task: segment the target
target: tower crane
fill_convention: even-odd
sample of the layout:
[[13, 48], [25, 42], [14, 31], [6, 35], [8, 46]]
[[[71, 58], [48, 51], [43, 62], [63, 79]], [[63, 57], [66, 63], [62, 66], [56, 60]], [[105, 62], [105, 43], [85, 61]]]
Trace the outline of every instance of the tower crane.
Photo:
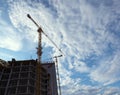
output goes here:
[[38, 59], [38, 63], [41, 63], [41, 59], [42, 51], [41, 38], [42, 37], [41, 34], [43, 31], [42, 29], [34, 20], [28, 13], [27, 16], [27, 17], [32, 20], [34, 24], [38, 27], [38, 31], [37, 29], [38, 33], [38, 44], [37, 53]]
[[38, 27], [38, 31], [37, 29], [38, 33], [38, 41], [37, 54], [38, 58], [37, 62], [38, 60], [36, 67], [37, 76], [36, 87], [36, 95], [41, 95], [41, 84], [40, 86], [41, 82], [41, 78], [40, 80], [41, 74], [40, 75], [41, 71], [41, 60], [42, 50], [41, 39], [41, 35], [43, 31], [41, 27], [37, 24], [29, 14], [27, 14], [27, 17], [32, 20], [34, 24]]
[[56, 65], [55, 63], [56, 68], [57, 78], [58, 89], [59, 93], [58, 95], [61, 95], [61, 91], [60, 78], [59, 74], [58, 61], [58, 57], [62, 57], [62, 55], [58, 55], [60, 56], [56, 56], [52, 57], [56, 59], [55, 60]]
[[64, 54], [60, 48], [54, 43], [56, 42], [53, 42], [53, 41], [42, 29], [35, 21], [28, 13], [27, 16], [27, 17], [32, 20], [34, 24], [38, 27], [38, 32], [39, 34], [38, 39], [39, 39], [38, 43], [37, 54], [38, 58], [38, 62], [41, 62], [42, 51], [41, 40], [42, 39], [41, 36], [42, 33], [47, 37], [58, 50], [63, 54]]
[[[38, 31], [37, 29], [38, 33], [38, 43], [37, 54], [38, 58], [37, 71], [38, 72], [37, 77], [38, 75], [37, 79], [38, 81], [37, 82], [37, 86], [36, 84], [37, 88], [36, 91], [36, 95], [41, 95], [40, 89], [38, 89], [42, 87], [39, 85], [41, 80], [40, 79], [40, 73], [39, 75], [40, 69], [38, 69], [42, 67], [41, 66], [39, 63], [41, 63], [42, 49], [41, 40], [42, 38], [41, 37], [42, 33], [48, 38], [59, 51], [60, 52], [63, 54], [64, 54], [60, 48], [59, 50], [59, 48], [51, 39], [42, 29], [35, 21], [28, 13], [27, 16], [27, 17], [32, 20], [34, 24], [38, 27]], [[62, 55], [58, 56], [54, 56], [53, 58], [57, 59], [56, 60], [56, 65], [58, 80], [57, 78], [58, 82], [59, 94], [60, 95], [61, 95], [61, 89], [60, 84], [59, 71], [58, 66], [58, 62], [57, 58], [60, 57], [62, 57]]]

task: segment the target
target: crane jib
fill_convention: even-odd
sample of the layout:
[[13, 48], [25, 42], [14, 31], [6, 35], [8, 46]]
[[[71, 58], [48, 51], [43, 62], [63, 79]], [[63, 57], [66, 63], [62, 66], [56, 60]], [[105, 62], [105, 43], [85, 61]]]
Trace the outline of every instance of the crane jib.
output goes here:
[[55, 43], [43, 30], [42, 29], [33, 19], [28, 13], [27, 16], [27, 17], [31, 19], [38, 28], [38, 32], [42, 32], [52, 43], [59, 51], [60, 52], [64, 55], [64, 53], [62, 51]]

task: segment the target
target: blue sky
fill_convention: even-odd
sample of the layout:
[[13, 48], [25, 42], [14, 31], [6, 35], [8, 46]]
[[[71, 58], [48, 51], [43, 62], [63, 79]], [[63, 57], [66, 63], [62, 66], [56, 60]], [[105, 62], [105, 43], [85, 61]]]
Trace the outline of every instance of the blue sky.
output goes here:
[[[39, 24], [47, 35], [61, 48], [65, 55], [61, 58], [59, 58], [59, 66], [61, 82], [62, 91], [63, 95], [120, 95], [120, 35], [120, 0], [0, 0], [0, 40], [1, 38], [0, 45], [0, 58], [4, 60], [11, 60], [12, 58], [16, 58], [16, 60], [35, 59], [37, 58], [36, 54], [37, 40], [38, 36], [36, 30], [37, 32], [37, 27], [25, 16], [29, 13]], [[52, 57], [56, 55], [60, 55], [61, 54], [49, 40], [42, 34], [42, 40], [43, 52], [42, 61], [48, 60]]]

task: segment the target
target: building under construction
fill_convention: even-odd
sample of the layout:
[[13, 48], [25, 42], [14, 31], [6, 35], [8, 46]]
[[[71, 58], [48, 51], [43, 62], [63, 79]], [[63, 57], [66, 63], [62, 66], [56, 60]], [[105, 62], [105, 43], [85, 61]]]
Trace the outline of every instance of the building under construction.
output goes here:
[[[45, 63], [41, 64], [37, 64], [37, 60], [29, 60], [17, 61], [14, 59], [11, 60], [13, 61], [7, 61], [9, 62], [5, 63], [4, 62], [2, 66], [1, 64], [3, 63], [1, 62], [0, 67], [0, 95], [58, 95], [57, 88], [56, 74], [55, 70], [55, 66], [54, 62]], [[7, 64], [7, 66], [4, 65], [5, 64]]]

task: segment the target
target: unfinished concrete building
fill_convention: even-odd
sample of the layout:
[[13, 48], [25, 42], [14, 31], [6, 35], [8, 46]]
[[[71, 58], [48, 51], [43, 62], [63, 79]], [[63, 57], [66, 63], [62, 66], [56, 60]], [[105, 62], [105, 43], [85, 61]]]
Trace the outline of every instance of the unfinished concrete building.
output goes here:
[[15, 59], [11, 59], [13, 60], [8, 62], [9, 65], [7, 67], [2, 65], [0, 65], [0, 95], [58, 95], [57, 87], [56, 74], [55, 70], [55, 66], [54, 62], [45, 63], [41, 64], [37, 64], [37, 61], [35, 60], [28, 60], [16, 61]]

